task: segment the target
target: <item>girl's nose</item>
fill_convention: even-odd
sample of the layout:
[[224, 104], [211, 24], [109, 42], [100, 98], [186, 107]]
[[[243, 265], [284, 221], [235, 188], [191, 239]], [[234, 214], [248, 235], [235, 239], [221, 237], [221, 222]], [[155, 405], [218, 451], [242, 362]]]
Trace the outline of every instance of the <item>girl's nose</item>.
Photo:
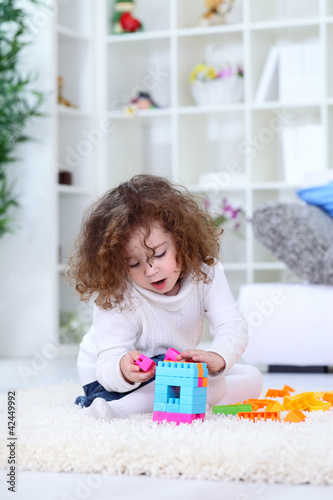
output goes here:
[[154, 258], [150, 258], [152, 259], [147, 259], [147, 261], [145, 265], [145, 274], [148, 276], [153, 276], [156, 272], [156, 266], [155, 262], [156, 262]]

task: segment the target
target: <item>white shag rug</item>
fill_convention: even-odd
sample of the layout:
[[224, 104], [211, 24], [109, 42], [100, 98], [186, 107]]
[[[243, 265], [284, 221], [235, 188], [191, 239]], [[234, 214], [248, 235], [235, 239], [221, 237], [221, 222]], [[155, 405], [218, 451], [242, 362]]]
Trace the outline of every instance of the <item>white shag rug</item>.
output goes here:
[[[17, 390], [17, 447], [18, 469], [54, 472], [75, 472], [136, 475], [144, 474], [158, 477], [259, 481], [291, 483], [333, 484], [333, 410], [310, 413], [305, 422], [296, 424], [268, 421], [253, 422], [231, 416], [207, 414], [204, 422], [195, 422], [191, 425], [159, 424], [152, 422], [152, 414], [136, 415], [124, 420], [119, 419], [108, 422], [94, 420], [85, 415], [73, 401], [82, 391], [79, 385], [68, 382], [59, 385], [21, 389]], [[8, 469], [7, 426], [7, 394], [0, 394], [1, 433], [0, 464], [1, 469]]]

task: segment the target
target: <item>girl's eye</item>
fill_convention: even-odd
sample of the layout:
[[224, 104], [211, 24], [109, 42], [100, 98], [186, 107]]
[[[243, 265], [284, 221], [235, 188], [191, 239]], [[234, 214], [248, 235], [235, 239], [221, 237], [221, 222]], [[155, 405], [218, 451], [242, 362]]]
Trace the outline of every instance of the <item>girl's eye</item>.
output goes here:
[[138, 262], [134, 264], [129, 264], [129, 268], [134, 268], [138, 266], [139, 264], [139, 262]]
[[162, 254], [158, 255], [155, 255], [156, 258], [160, 258], [164, 256], [166, 253], [166, 249]]

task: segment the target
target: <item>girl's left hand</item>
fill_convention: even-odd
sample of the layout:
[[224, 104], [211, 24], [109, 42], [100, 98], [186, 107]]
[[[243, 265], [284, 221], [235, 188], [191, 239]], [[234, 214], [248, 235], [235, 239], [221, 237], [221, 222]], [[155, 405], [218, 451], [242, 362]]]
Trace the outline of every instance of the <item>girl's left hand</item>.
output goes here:
[[187, 361], [185, 360], [204, 363], [208, 364], [207, 365], [208, 371], [212, 374], [220, 371], [225, 368], [225, 360], [219, 354], [212, 352], [196, 349], [189, 349], [182, 352], [177, 357], [179, 361]]

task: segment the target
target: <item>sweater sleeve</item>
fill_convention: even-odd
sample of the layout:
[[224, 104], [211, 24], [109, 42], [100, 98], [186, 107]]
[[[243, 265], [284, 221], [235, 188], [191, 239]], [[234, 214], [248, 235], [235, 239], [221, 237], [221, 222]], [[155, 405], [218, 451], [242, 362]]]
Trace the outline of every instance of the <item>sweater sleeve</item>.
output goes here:
[[132, 390], [139, 387], [140, 383], [131, 384], [126, 381], [123, 376], [120, 367], [120, 360], [129, 350], [135, 350], [135, 342], [140, 330], [140, 322], [137, 314], [132, 310], [126, 310], [120, 311], [115, 309], [107, 311], [94, 306], [94, 331], [96, 346], [97, 361], [96, 362], [96, 371], [97, 379], [108, 391], [125, 392]]
[[209, 275], [211, 279], [210, 283], [204, 285], [204, 304], [205, 314], [208, 321], [210, 333], [213, 338], [211, 345], [208, 351], [217, 353], [224, 358], [226, 365], [223, 373], [225, 374], [237, 361], [246, 349], [248, 341], [248, 326], [241, 313], [236, 302], [233, 297], [231, 292], [221, 263], [217, 262], [211, 269]]

